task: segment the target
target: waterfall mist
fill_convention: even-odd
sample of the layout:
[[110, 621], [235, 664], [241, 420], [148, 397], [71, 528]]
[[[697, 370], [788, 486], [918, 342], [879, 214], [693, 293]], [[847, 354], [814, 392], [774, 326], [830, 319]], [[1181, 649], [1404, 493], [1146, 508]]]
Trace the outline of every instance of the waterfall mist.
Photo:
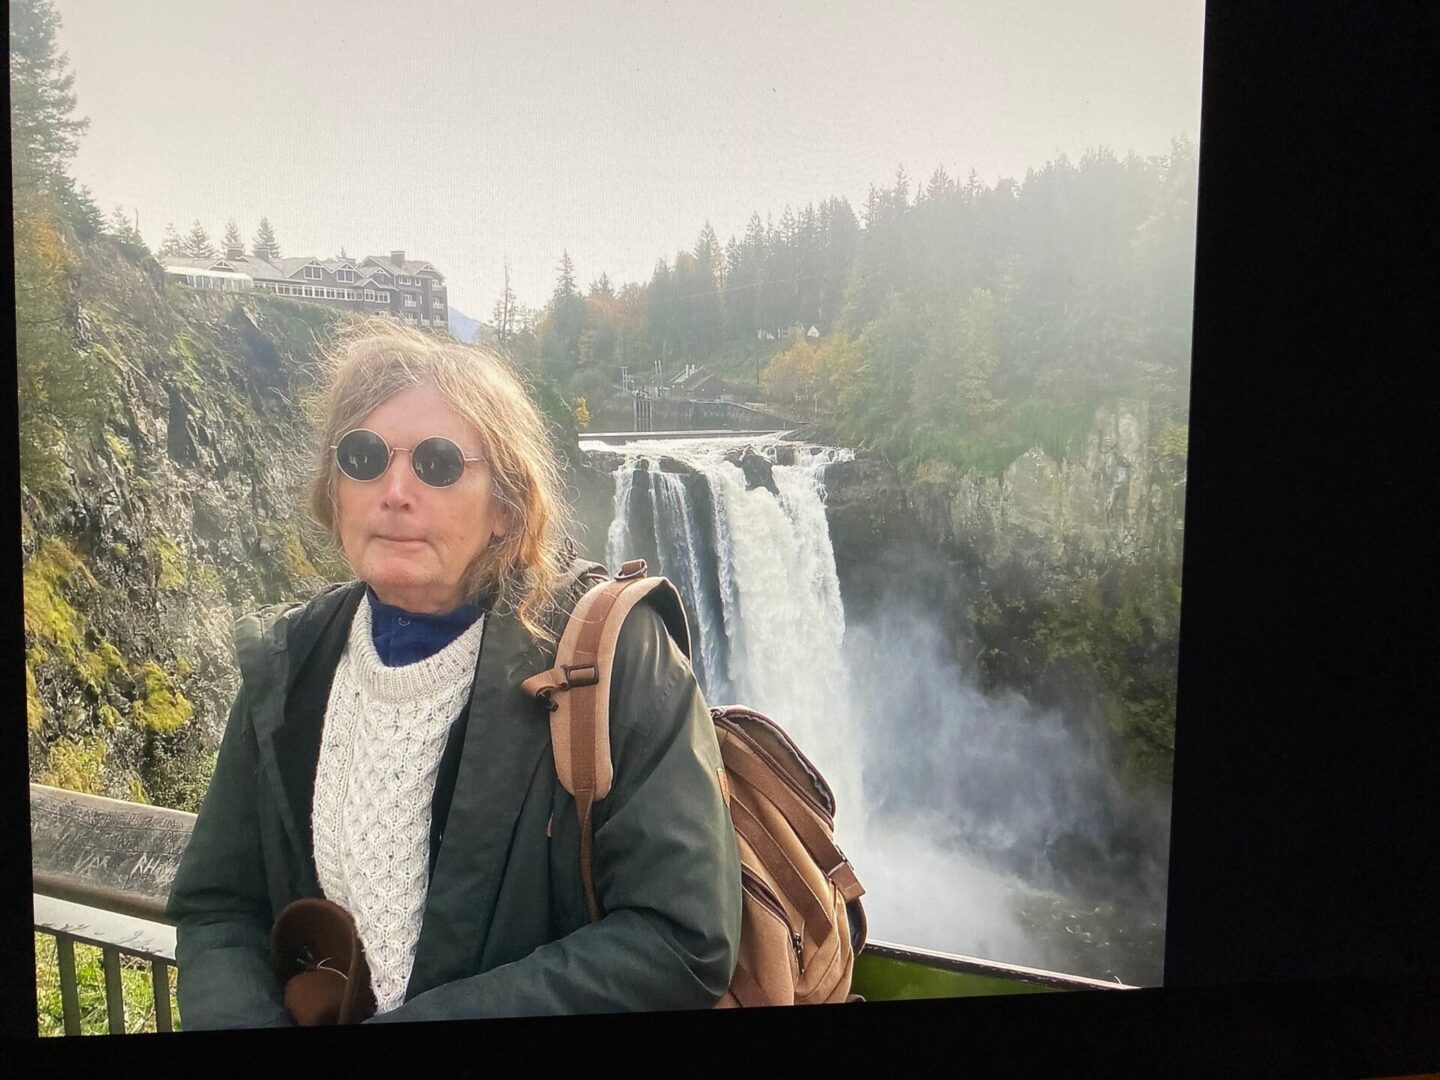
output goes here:
[[847, 624], [824, 507], [824, 468], [851, 453], [749, 437], [625, 444], [616, 477], [616, 513], [608, 534], [607, 560], [612, 567], [638, 555], [680, 588], [691, 620], [697, 676], [710, 703], [750, 705], [778, 721], [823, 773], [837, 796], [836, 835], [864, 883], [872, 939], [1135, 983], [1159, 983], [1168, 808], [1124, 790], [1112, 773], [1106, 736], [1082, 715], [1035, 708], [1021, 696], [981, 694], [947, 643], [941, 612], [904, 597], [883, 603], [862, 621]]

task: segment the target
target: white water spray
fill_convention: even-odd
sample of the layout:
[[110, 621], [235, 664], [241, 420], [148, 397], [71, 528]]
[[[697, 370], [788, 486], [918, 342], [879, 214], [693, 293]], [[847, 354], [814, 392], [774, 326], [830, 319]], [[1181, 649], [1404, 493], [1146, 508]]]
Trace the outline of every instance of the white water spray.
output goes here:
[[[989, 702], [947, 665], [937, 642], [916, 625], [878, 634], [871, 627], [847, 628], [825, 510], [824, 468], [853, 456], [849, 451], [781, 444], [776, 439], [740, 437], [638, 442], [612, 447], [626, 458], [615, 474], [615, 519], [608, 530], [607, 559], [612, 569], [644, 548], [682, 591], [700, 655], [697, 670], [710, 703], [750, 705], [780, 723], [825, 776], [837, 798], [836, 835], [867, 887], [866, 906], [873, 938], [1045, 967], [1067, 963], [1044, 937], [1020, 925], [1016, 911], [1039, 896], [992, 860], [994, 850], [1042, 851], [1057, 819], [1046, 785], [1071, 790], [1052, 773], [1071, 759], [1056, 726], [1029, 721], [1028, 706]], [[935, 761], [941, 786], [918, 799], [937, 810], [894, 810], [897, 779], [885, 766], [899, 758]], [[772, 490], [734, 462], [744, 447], [766, 459]], [[681, 461], [708, 486], [708, 508], [696, 477], [661, 471], [661, 456]], [[878, 769], [867, 791], [866, 760]]]

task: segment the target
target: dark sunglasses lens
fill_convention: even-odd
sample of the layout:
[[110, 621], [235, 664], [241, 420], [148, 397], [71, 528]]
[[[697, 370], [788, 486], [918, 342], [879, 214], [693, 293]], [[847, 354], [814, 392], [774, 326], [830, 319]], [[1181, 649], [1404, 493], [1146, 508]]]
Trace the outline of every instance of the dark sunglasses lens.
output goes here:
[[336, 450], [337, 463], [342, 472], [356, 481], [372, 481], [384, 474], [389, 462], [389, 450], [383, 439], [373, 432], [358, 430], [346, 434], [339, 443]]
[[415, 473], [426, 484], [435, 487], [448, 487], [458, 481], [463, 473], [465, 464], [463, 453], [455, 443], [443, 437], [432, 437], [421, 442], [413, 451], [412, 460]]

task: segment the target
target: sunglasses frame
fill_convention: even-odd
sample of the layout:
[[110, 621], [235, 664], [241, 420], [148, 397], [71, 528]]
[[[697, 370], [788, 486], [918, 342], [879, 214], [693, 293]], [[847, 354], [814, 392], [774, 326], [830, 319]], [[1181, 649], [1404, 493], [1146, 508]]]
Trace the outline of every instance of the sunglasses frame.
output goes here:
[[[331, 452], [335, 455], [336, 467], [347, 479], [357, 483], [371, 483], [379, 481], [386, 475], [393, 464], [395, 455], [401, 452], [410, 454], [412, 471], [421, 482], [426, 486], [435, 490], [444, 490], [459, 482], [459, 476], [451, 484], [441, 485], [432, 484], [421, 475], [414, 462], [414, 451], [426, 443], [437, 439], [450, 444], [460, 455], [462, 462], [462, 477], [464, 468], [469, 464], [483, 461], [484, 457], [468, 457], [457, 443], [447, 437], [438, 435], [426, 437], [410, 448], [393, 446], [380, 433], [361, 427], [348, 430], [341, 435], [338, 442], [330, 446]], [[369, 480], [359, 479], [346, 472], [339, 459], [339, 446], [347, 437], [358, 432], [363, 432], [375, 436], [388, 451], [387, 461], [384, 469], [376, 476]]]

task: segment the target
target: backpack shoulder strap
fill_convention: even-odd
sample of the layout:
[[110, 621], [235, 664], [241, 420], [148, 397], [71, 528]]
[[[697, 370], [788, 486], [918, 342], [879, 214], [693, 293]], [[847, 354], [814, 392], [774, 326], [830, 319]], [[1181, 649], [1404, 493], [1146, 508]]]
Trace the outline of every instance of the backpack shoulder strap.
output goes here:
[[559, 781], [575, 800], [580, 823], [582, 876], [591, 920], [600, 918], [591, 875], [593, 840], [591, 821], [593, 803], [609, 795], [614, 777], [609, 738], [609, 701], [616, 646], [626, 616], [641, 601], [649, 601], [661, 615], [669, 632], [688, 659], [690, 652], [689, 636], [682, 600], [667, 578], [645, 576], [646, 561], [639, 559], [625, 563], [614, 579], [593, 584], [577, 602], [561, 636], [553, 668], [522, 681], [522, 690], [545, 703], [551, 714], [552, 747]]

